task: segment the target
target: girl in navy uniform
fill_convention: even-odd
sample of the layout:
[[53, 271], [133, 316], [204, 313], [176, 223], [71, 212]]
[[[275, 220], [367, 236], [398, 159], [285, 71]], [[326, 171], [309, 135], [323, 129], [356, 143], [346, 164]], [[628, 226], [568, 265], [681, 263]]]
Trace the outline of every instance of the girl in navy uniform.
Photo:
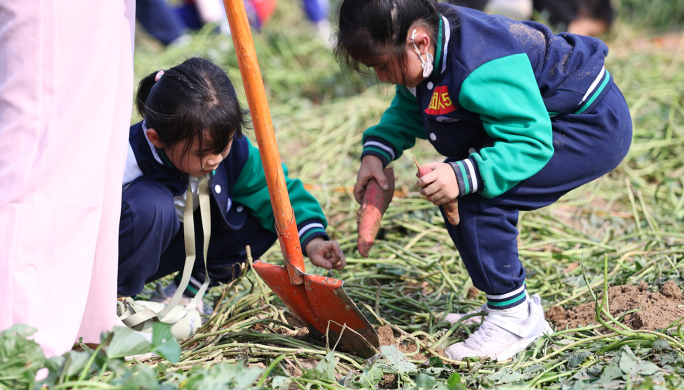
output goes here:
[[[136, 99], [137, 109], [144, 120], [130, 127], [128, 155], [123, 183], [119, 246], [118, 293], [119, 297], [131, 297], [142, 291], [144, 284], [182, 269], [186, 258], [182, 225], [186, 191], [190, 182], [194, 197], [198, 196], [197, 178], [206, 177], [209, 183], [211, 202], [211, 236], [207, 257], [207, 269], [211, 285], [228, 282], [235, 276], [235, 265], [246, 260], [245, 246], [250, 245], [253, 258], [261, 256], [276, 240], [274, 218], [259, 152], [242, 133], [246, 120], [232, 84], [221, 68], [204, 59], [192, 58], [173, 68], [148, 75], [140, 83]], [[326, 268], [342, 269], [347, 263], [336, 241], [330, 241], [325, 229], [327, 223], [319, 204], [304, 188], [299, 180], [286, 178], [287, 186], [297, 222], [302, 250], [315, 265]], [[186, 293], [192, 298], [206, 279], [201, 246]], [[195, 199], [195, 231], [197, 246], [202, 245], [201, 216]], [[180, 273], [165, 291], [168, 296], [175, 290], [181, 279]]]
[[454, 227], [445, 219], [447, 229], [459, 251], [475, 287], [486, 293], [487, 301], [483, 308], [488, 314], [479, 329], [466, 340], [449, 347], [446, 352], [454, 360], [476, 355], [505, 360], [515, 355], [542, 334], [551, 332], [538, 295], [528, 296], [525, 286], [525, 272], [518, 256], [516, 237], [519, 211], [536, 209], [552, 204], [564, 194], [609, 172], [619, 164], [629, 149], [632, 130], [628, 107], [603, 62], [609, 49], [598, 39], [565, 33], [554, 35], [550, 29], [538, 23], [513, 21], [506, 18], [429, 0], [342, 0], [335, 49], [338, 60], [356, 71], [373, 68], [379, 80], [397, 84], [395, 97], [377, 125], [364, 132], [362, 159], [354, 191], [357, 201], [361, 200], [369, 179], [374, 178], [382, 185], [388, 183], [381, 170], [415, 144], [416, 138], [427, 139], [446, 160], [423, 165], [433, 170], [417, 181], [421, 194], [439, 207], [458, 197], [460, 224]]

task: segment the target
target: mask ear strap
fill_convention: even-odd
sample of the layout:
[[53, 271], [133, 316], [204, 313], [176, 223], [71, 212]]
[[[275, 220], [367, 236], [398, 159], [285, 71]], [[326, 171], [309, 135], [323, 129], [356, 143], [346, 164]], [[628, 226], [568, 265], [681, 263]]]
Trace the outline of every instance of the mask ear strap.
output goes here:
[[421, 60], [421, 63], [425, 63], [424, 62], [423, 58], [420, 52], [415, 43], [416, 29], [413, 29], [411, 37], [414, 47]]
[[417, 53], [421, 61], [421, 66], [423, 70], [423, 77], [425, 78], [429, 77], [433, 70], [433, 65], [432, 63], [433, 59], [430, 53], [426, 53], [426, 60], [424, 60], [420, 52], [415, 43], [416, 29], [414, 29], [411, 36], [412, 42]]

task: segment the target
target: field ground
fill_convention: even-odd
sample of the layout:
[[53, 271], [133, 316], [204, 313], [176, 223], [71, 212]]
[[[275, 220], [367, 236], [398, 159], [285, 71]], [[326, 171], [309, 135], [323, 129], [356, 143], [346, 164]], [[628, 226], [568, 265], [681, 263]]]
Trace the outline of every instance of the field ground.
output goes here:
[[[283, 305], [250, 271], [236, 285], [212, 290], [204, 300], [215, 308], [215, 315], [193, 338], [182, 343], [181, 359], [175, 363], [156, 358], [125, 363], [129, 374], [101, 374], [102, 386], [83, 381], [81, 388], [125, 388], [123, 376], [153, 378], [160, 388], [242, 388], [260, 385], [269, 388], [386, 388], [409, 387], [455, 389], [467, 388], [644, 389], [684, 388], [684, 341], [678, 320], [684, 316], [681, 291], [684, 268], [684, 154], [684, 34], [675, 28], [684, 20], [684, 2], [674, 1], [651, 11], [645, 2], [623, 1], [623, 13], [607, 40], [612, 52], [605, 63], [629, 103], [634, 123], [634, 140], [628, 156], [615, 171], [564, 196], [558, 203], [540, 210], [520, 213], [518, 251], [528, 274], [527, 291], [540, 294], [556, 331], [507, 362], [478, 361], [454, 362], [443, 357], [443, 349], [476, 329], [474, 325], [453, 326], [441, 321], [446, 313], [472, 310], [485, 303], [484, 294], [476, 292], [436, 209], [416, 193], [414, 164], [405, 155], [393, 163], [397, 179], [397, 193], [383, 220], [381, 232], [368, 260], [357, 254], [355, 214], [358, 207], [350, 193], [358, 167], [363, 130], [376, 122], [392, 98], [392, 88], [340, 71], [327, 45], [318, 39], [292, 1], [282, 1], [293, 9], [279, 13], [255, 39], [282, 158], [290, 169], [290, 176], [300, 178], [321, 203], [330, 222], [329, 232], [343, 246], [349, 265], [334, 276], [344, 280], [346, 292], [376, 327], [387, 345], [374, 363], [340, 351], [329, 353], [324, 344], [311, 340], [296, 326], [288, 325]], [[136, 79], [195, 55], [208, 57], [227, 69], [240, 89], [241, 85], [231, 38], [202, 31], [188, 44], [163, 50], [141, 34], [136, 55]], [[420, 142], [411, 151], [422, 162], [441, 160], [427, 142]], [[597, 317], [593, 297], [600, 301], [608, 285], [610, 302]], [[261, 260], [281, 264], [279, 248], [275, 245]], [[324, 273], [307, 263], [309, 273]], [[649, 11], [626, 13], [631, 8]]]

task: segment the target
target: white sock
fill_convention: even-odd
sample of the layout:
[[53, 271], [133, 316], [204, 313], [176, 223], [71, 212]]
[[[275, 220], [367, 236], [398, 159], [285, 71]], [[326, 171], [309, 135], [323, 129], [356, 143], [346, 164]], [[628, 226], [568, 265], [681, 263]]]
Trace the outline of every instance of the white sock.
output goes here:
[[495, 309], [489, 308], [490, 314], [504, 316], [512, 318], [521, 319], [525, 319], [529, 317], [529, 306], [527, 302], [528, 297], [526, 293], [526, 299], [520, 304], [510, 308], [506, 309]]

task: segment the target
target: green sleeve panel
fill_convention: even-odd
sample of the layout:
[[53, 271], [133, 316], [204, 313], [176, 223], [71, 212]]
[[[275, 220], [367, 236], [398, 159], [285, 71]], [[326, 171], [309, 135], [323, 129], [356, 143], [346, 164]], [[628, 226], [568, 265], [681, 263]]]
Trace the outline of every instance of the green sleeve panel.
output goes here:
[[486, 132], [495, 142], [493, 146], [484, 148], [471, 156], [476, 160], [483, 186], [482, 195], [488, 198], [492, 198], [504, 193], [522, 181], [532, 176], [544, 167], [553, 154], [552, 126], [527, 55], [523, 53], [504, 57], [486, 63], [474, 70], [463, 82], [459, 96], [459, 102], [467, 110], [479, 114]]
[[[259, 150], [248, 141], [249, 145], [249, 157], [233, 188], [233, 201], [243, 205], [250, 209], [251, 213], [265, 229], [275, 232], [275, 219]], [[328, 225], [323, 212], [317, 200], [306, 190], [300, 180], [288, 178], [288, 169], [283, 163], [283, 170], [285, 175], [287, 188], [297, 223], [301, 226], [302, 221], [317, 220], [324, 228]], [[302, 240], [306, 240], [303, 235]]]
[[383, 160], [385, 166], [402, 155], [403, 151], [414, 146], [416, 138], [427, 139], [423, 130], [422, 118], [416, 98], [405, 86], [397, 85], [395, 97], [382, 116], [378, 124], [369, 128], [364, 132], [363, 139], [364, 148], [362, 156], [369, 154], [375, 155]]

